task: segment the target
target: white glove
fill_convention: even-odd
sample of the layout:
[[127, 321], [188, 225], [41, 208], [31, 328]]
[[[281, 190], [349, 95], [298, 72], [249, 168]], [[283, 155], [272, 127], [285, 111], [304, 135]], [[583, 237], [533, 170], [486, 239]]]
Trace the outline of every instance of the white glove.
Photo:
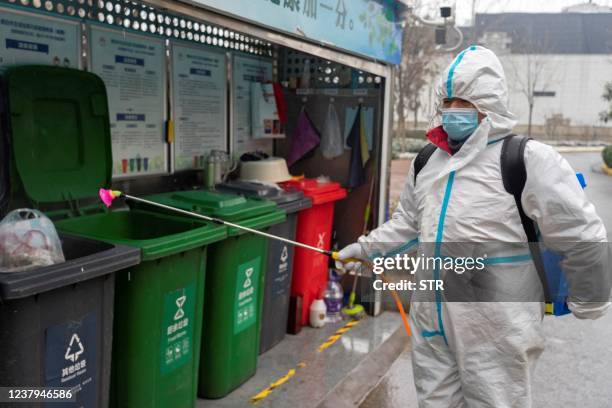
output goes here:
[[336, 260], [335, 263], [337, 270], [341, 273], [348, 271], [354, 270], [355, 271], [359, 270], [362, 264], [361, 262], [349, 262], [345, 263], [340, 260], [344, 260], [342, 259], [357, 258], [362, 259], [366, 256], [360, 243], [354, 243], [347, 246], [340, 251], [339, 250], [338, 256], [339, 260]]

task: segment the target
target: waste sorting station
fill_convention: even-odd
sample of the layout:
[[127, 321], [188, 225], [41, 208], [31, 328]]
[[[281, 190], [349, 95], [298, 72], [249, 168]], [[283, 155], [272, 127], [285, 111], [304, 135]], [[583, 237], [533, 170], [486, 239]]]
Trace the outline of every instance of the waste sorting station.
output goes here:
[[[8, 213], [22, 217], [18, 222], [0, 224], [0, 235], [23, 245], [36, 263], [23, 270], [2, 270], [14, 255], [0, 242], [0, 347], [14, 357], [0, 361], [0, 386], [70, 387], [76, 393], [76, 407], [193, 407], [198, 399], [223, 398], [257, 373], [257, 358], [308, 324], [310, 304], [324, 295], [331, 263], [327, 256], [220, 224], [120, 199], [107, 209], [97, 197], [99, 188], [112, 188], [172, 207], [220, 219], [327, 250], [342, 247], [386, 220], [390, 155], [390, 131], [394, 65], [399, 63], [401, 31], [399, 2], [380, 0], [265, 1], [261, 0], [125, 1], [1, 0], [0, 32], [5, 40], [0, 49], [0, 222]], [[65, 261], [49, 265], [36, 257], [48, 249], [48, 237], [30, 211], [52, 221]], [[361, 293], [367, 294], [366, 312], [374, 317], [381, 312], [381, 301], [366, 279], [360, 279]]]

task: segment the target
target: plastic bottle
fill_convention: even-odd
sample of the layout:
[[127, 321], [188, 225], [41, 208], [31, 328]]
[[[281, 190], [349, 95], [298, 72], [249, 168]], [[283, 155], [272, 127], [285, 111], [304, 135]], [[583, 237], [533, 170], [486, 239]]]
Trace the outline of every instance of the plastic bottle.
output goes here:
[[319, 328], [324, 326], [326, 322], [326, 309], [325, 302], [321, 299], [316, 299], [311, 303], [310, 312], [310, 325], [315, 328]]
[[341, 311], [343, 300], [343, 289], [339, 281], [340, 279], [334, 271], [330, 269], [328, 284], [323, 296], [327, 310], [326, 322], [333, 323], [342, 320]]

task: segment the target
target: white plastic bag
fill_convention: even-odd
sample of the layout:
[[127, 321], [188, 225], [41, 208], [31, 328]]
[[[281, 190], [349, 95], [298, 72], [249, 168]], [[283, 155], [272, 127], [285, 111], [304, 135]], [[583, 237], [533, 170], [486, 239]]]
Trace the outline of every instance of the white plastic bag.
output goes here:
[[324, 158], [329, 159], [335, 158], [343, 154], [344, 150], [344, 142], [336, 109], [333, 102], [330, 102], [328, 109], [327, 117], [321, 137], [321, 152]]
[[0, 223], [0, 272], [12, 272], [25, 271], [33, 268], [60, 263], [65, 261], [59, 237], [52, 221], [39, 211], [28, 209], [18, 209], [9, 213]]

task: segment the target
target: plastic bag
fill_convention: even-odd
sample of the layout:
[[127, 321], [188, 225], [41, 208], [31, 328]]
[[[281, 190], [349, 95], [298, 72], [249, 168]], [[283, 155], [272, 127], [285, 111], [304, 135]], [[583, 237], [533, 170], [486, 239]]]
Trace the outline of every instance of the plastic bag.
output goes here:
[[59, 237], [52, 221], [39, 211], [28, 209], [18, 209], [9, 213], [0, 223], [0, 272], [13, 272], [24, 271], [38, 267], [60, 263], [65, 261]]
[[344, 150], [344, 142], [336, 109], [333, 102], [330, 102], [326, 120], [322, 134], [321, 141], [321, 152], [324, 158], [329, 159], [335, 158], [343, 154]]

